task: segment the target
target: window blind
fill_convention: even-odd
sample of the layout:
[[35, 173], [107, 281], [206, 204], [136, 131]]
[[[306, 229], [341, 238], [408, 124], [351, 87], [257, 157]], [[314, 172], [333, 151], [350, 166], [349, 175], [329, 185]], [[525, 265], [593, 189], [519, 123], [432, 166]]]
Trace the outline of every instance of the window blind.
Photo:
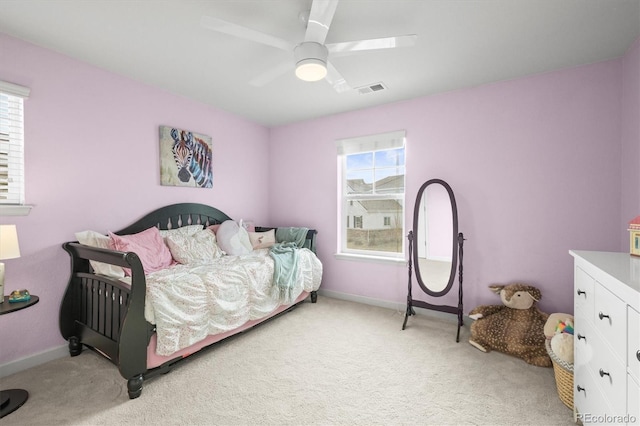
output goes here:
[[403, 130], [397, 131], [360, 137], [336, 140], [336, 146], [338, 151], [338, 155], [346, 155], [379, 150], [390, 149], [403, 147], [405, 142], [405, 131]]
[[19, 205], [24, 204], [24, 101], [29, 97], [30, 89], [7, 82], [0, 81], [0, 205]]

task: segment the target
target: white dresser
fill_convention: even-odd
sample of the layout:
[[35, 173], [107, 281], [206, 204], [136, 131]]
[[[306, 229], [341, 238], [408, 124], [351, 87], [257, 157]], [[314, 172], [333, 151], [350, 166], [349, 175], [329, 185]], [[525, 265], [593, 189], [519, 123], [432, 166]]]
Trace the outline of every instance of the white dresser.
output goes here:
[[640, 425], [640, 258], [624, 253], [585, 251], [571, 250], [570, 254], [574, 257], [574, 313], [575, 321], [574, 344], [574, 407], [576, 418], [586, 424], [603, 424]]

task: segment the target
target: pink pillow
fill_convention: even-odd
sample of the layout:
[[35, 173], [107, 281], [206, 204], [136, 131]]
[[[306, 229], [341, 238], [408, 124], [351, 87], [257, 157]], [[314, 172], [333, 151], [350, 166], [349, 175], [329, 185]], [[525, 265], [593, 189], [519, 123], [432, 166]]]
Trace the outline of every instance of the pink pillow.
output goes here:
[[255, 226], [253, 221], [247, 221], [241, 220], [240, 222], [245, 229], [249, 232], [255, 232]]
[[217, 231], [221, 224], [215, 224], [207, 227], [206, 229], [212, 230], [214, 234], [217, 234]]
[[[162, 238], [159, 231], [155, 226], [139, 233], [129, 235], [119, 236], [109, 232], [110, 242], [109, 244], [111, 249], [126, 252], [135, 252], [140, 258], [145, 274], [167, 268], [174, 263], [171, 253]], [[129, 268], [123, 268], [126, 275], [131, 275]]]

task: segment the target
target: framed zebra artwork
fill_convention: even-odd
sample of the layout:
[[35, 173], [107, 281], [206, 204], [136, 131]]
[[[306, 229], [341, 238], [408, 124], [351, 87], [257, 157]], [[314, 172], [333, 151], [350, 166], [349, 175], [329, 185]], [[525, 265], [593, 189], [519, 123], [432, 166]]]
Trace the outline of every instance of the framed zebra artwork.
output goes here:
[[160, 152], [160, 166], [161, 186], [176, 186], [206, 188], [212, 188], [213, 184], [212, 155], [212, 137], [168, 126], [160, 126], [159, 130]]

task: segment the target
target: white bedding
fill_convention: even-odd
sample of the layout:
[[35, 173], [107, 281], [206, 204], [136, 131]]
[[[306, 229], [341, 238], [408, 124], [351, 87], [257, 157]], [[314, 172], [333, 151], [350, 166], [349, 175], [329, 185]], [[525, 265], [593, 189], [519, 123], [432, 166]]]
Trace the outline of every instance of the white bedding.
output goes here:
[[262, 318], [283, 304], [289, 304], [304, 291], [314, 291], [319, 288], [322, 275], [322, 265], [317, 257], [308, 249], [299, 249], [299, 271], [289, 300], [280, 294], [279, 288], [273, 284], [274, 264], [268, 249], [258, 249], [248, 255], [236, 256], [225, 256], [210, 263], [193, 265], [178, 265], [148, 274], [146, 278], [147, 286], [145, 312], [146, 320], [156, 325], [157, 339], [156, 354], [165, 356], [196, 343], [209, 335], [228, 331], [236, 328], [248, 321]]

